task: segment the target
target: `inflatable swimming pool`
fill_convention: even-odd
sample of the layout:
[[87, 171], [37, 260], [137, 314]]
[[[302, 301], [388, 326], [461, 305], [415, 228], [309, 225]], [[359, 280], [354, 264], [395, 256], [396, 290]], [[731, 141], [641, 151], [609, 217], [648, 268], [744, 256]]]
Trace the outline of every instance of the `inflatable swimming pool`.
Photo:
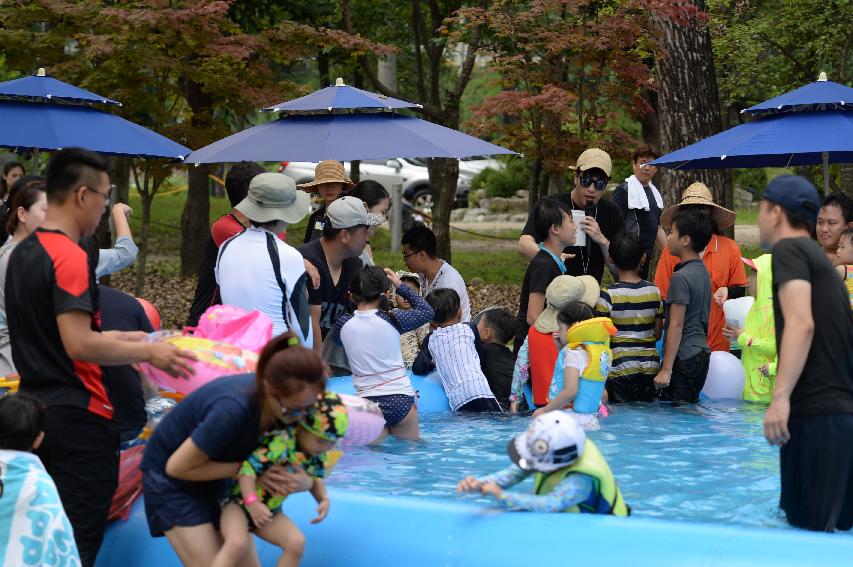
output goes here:
[[[784, 523], [774, 506], [778, 493], [776, 451], [760, 444], [760, 439], [738, 434], [744, 427], [760, 428], [760, 410], [715, 408], [684, 410], [647, 408], [617, 409], [594, 436], [613, 465], [635, 515], [627, 519], [582, 515], [502, 512], [475, 497], [455, 498], [452, 487], [464, 469], [477, 466], [476, 474], [506, 465], [503, 449], [510, 431], [524, 429], [527, 419], [498, 416], [467, 418], [450, 414], [441, 384], [432, 378], [414, 377], [412, 382], [419, 393], [425, 444], [414, 445], [391, 441], [379, 448], [355, 448], [342, 459], [329, 481], [332, 505], [329, 517], [319, 525], [308, 524], [315, 514], [314, 500], [305, 493], [288, 499], [285, 510], [304, 530], [309, 543], [302, 565], [319, 566], [553, 565], [558, 563], [600, 565], [720, 565], [829, 566], [849, 564], [853, 553], [852, 534], [817, 534], [782, 528]], [[97, 562], [98, 567], [180, 566], [166, 539], [149, 537], [141, 501], [136, 503], [128, 521], [111, 524]], [[274, 565], [279, 552], [263, 542], [257, 543], [263, 565]], [[353, 391], [348, 379], [334, 379], [329, 387], [343, 393]], [[677, 487], [678, 477], [695, 475], [694, 482]], [[688, 441], [685, 427], [704, 428]], [[732, 474], [731, 486], [719, 474]], [[727, 469], [726, 461], [737, 462], [737, 468]], [[774, 530], [748, 526], [780, 526]], [[667, 438], [660, 431], [673, 430]], [[714, 510], [728, 506], [736, 510]], [[664, 518], [688, 519], [676, 522]]]

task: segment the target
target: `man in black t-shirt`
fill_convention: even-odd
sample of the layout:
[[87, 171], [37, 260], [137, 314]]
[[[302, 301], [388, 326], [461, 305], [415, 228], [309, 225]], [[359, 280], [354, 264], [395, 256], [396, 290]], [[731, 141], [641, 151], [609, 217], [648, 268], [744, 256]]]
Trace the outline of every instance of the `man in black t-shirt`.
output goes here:
[[614, 189], [611, 199], [620, 209], [625, 221], [625, 230], [638, 236], [646, 256], [645, 262], [641, 265], [639, 274], [642, 279], [648, 279], [649, 265], [653, 257], [656, 242], [662, 251], [666, 245], [666, 234], [659, 224], [664, 205], [662, 196], [652, 182], [657, 169], [651, 162], [660, 157], [659, 151], [651, 146], [646, 145], [638, 148], [632, 154], [633, 174]]
[[853, 524], [853, 371], [853, 321], [848, 294], [820, 246], [812, 239], [819, 205], [817, 190], [803, 177], [786, 175], [775, 178], [767, 187], [760, 203], [758, 223], [762, 244], [772, 246], [773, 297], [778, 364], [772, 399], [764, 420], [765, 437], [770, 444], [780, 446], [781, 492], [780, 505], [792, 525], [818, 531], [850, 530]]
[[13, 358], [20, 375], [20, 390], [36, 397], [46, 406], [43, 443], [38, 454], [55, 483], [71, 524], [83, 566], [93, 566], [105, 527], [107, 514], [117, 482], [119, 437], [113, 417], [114, 408], [105, 386], [101, 366], [147, 362], [178, 377], [190, 374], [189, 359], [193, 357], [166, 343], [141, 343], [144, 333], [100, 333], [99, 295], [93, 268], [78, 241], [94, 232], [109, 200], [110, 186], [107, 163], [102, 156], [76, 147], [58, 150], [47, 167], [46, 186], [48, 208], [43, 225], [18, 245], [10, 256], [5, 297]]
[[381, 225], [385, 220], [382, 216], [369, 213], [363, 201], [354, 197], [338, 198], [328, 206], [324, 223], [322, 238], [305, 244], [298, 248], [303, 257], [318, 270], [320, 277], [319, 288], [309, 288], [308, 300], [312, 323], [314, 349], [323, 356], [324, 361], [331, 367], [334, 374], [348, 373], [348, 363], [341, 347], [329, 337], [329, 341], [324, 341], [340, 316], [346, 312], [350, 304], [349, 295], [349, 286], [353, 276], [362, 266], [361, 256], [368, 239], [368, 227]]
[[[583, 152], [577, 159], [574, 178], [574, 187], [571, 192], [558, 195], [571, 209], [585, 211], [586, 216], [580, 225], [587, 236], [585, 245], [566, 248], [566, 274], [574, 276], [591, 275], [600, 283], [602, 279], [608, 256], [609, 240], [624, 229], [624, 219], [619, 207], [610, 201], [602, 198], [611, 174], [612, 166], [609, 154], [598, 148], [590, 148]], [[534, 220], [530, 215], [524, 227], [518, 245], [519, 253], [531, 260], [539, 251], [535, 236]]]

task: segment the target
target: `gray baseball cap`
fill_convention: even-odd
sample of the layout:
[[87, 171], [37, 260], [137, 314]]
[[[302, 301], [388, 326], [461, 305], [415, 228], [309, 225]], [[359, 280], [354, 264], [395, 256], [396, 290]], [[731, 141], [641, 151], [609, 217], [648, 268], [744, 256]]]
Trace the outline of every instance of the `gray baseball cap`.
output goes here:
[[379, 226], [385, 222], [384, 217], [380, 215], [369, 213], [366, 204], [361, 200], [355, 197], [349, 196], [344, 196], [332, 202], [326, 209], [326, 216], [334, 229], [345, 229], [361, 225], [372, 226]]
[[310, 210], [310, 196], [306, 193], [297, 189], [293, 180], [289, 177], [279, 173], [267, 172], [255, 176], [250, 183], [247, 197], [237, 204], [234, 208], [244, 214], [252, 221], [263, 223], [280, 220], [290, 224], [298, 223]]

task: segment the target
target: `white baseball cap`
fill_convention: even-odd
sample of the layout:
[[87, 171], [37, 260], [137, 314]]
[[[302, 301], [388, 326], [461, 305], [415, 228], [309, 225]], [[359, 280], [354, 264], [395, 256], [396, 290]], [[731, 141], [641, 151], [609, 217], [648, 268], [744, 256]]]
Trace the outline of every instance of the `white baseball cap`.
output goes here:
[[349, 196], [345, 196], [337, 199], [327, 206], [325, 216], [328, 218], [332, 228], [337, 229], [346, 229], [361, 225], [372, 226], [378, 226], [384, 223], [385, 219], [381, 215], [369, 213], [366, 204], [361, 200], [355, 197]]
[[555, 410], [539, 416], [532, 421], [527, 431], [517, 436], [509, 443], [508, 452], [511, 460], [524, 470], [533, 470], [539, 472], [549, 472], [570, 465], [583, 455], [586, 434], [572, 415], [563, 411]]

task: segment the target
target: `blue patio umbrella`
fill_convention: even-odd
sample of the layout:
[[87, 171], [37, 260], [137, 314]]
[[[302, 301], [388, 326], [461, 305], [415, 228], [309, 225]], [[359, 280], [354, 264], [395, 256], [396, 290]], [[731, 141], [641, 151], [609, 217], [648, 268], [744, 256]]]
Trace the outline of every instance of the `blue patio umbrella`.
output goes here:
[[0, 97], [11, 97], [31, 101], [64, 102], [80, 104], [93, 103], [100, 103], [121, 106], [121, 103], [89, 91], [58, 80], [46, 75], [45, 70], [41, 67], [35, 75], [16, 79], [0, 83]]
[[52, 150], [75, 146], [82, 147], [105, 154], [149, 158], [164, 158], [181, 159], [190, 153], [190, 149], [172, 141], [161, 135], [117, 116], [86, 106], [46, 103], [7, 101], [0, 100], [0, 147], [19, 149]]
[[813, 110], [853, 110], [853, 88], [837, 83], [828, 80], [825, 73], [821, 73], [819, 80], [794, 90], [770, 99], [741, 111], [743, 113], [757, 114], [762, 113], [793, 112]]
[[262, 161], [317, 161], [331, 159], [342, 161], [376, 159], [396, 157], [436, 157], [461, 158], [477, 155], [516, 154], [509, 150], [455, 130], [416, 118], [392, 113], [371, 113], [367, 114], [332, 114], [301, 116], [288, 116], [247, 129], [192, 152], [184, 161], [191, 163], [225, 163], [245, 160]]
[[338, 78], [335, 85], [314, 92], [308, 95], [264, 108], [263, 111], [278, 111], [288, 113], [311, 112], [315, 111], [332, 112], [336, 110], [356, 110], [377, 111], [410, 108], [422, 108], [420, 104], [413, 103], [362, 90], [354, 87], [345, 85], [342, 79]]

